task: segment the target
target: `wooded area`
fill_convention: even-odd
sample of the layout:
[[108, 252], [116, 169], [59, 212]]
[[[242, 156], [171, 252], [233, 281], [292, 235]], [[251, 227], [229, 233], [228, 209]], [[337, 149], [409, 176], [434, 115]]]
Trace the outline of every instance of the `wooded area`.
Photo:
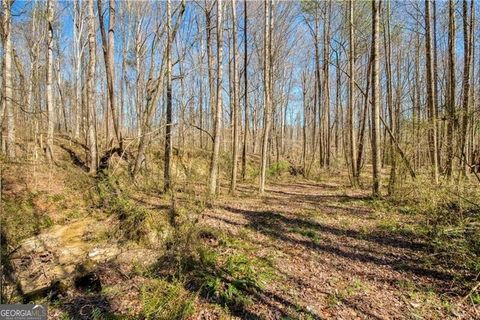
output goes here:
[[[0, 95], [2, 198], [2, 303], [32, 299], [51, 306], [54, 316], [87, 319], [214, 319], [231, 316], [245, 319], [402, 318], [479, 318], [480, 223], [480, 79], [478, 4], [475, 0], [417, 1], [374, 0], [370, 1], [183, 0], [147, 1], [108, 0], [36, 1], [1, 0], [1, 91]], [[63, 238], [71, 233], [83, 239], [90, 229], [94, 241], [78, 240], [79, 255], [58, 273], [59, 262], [41, 255], [43, 250], [63, 261], [61, 247], [76, 247]], [[116, 295], [93, 289], [135, 280], [137, 289]], [[26, 285], [22, 277], [40, 270], [50, 270]], [[64, 292], [52, 283], [75, 282]], [[298, 277], [297, 292], [287, 293], [294, 277]], [[28, 242], [43, 242], [41, 251], [30, 249]], [[85, 317], [79, 310], [88, 304], [94, 306]], [[391, 278], [383, 288], [378, 282], [382, 276]], [[314, 258], [297, 257], [312, 250]], [[371, 265], [373, 276], [361, 273]], [[29, 264], [18, 264], [30, 255]], [[333, 261], [327, 269], [320, 262]], [[135, 270], [125, 271], [122, 262]], [[344, 275], [352, 264], [352, 274]]]

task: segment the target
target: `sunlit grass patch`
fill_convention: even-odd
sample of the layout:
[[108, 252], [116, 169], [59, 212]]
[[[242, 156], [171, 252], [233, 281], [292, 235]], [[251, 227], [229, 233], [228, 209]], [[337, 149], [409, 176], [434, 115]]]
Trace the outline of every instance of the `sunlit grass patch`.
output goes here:
[[143, 311], [142, 313], [145, 319], [168, 320], [177, 320], [184, 319], [193, 314], [195, 307], [195, 295], [185, 289], [182, 283], [177, 281], [170, 281], [170, 282], [160, 279], [151, 279], [150, 281], [141, 287], [141, 299], [143, 307]]

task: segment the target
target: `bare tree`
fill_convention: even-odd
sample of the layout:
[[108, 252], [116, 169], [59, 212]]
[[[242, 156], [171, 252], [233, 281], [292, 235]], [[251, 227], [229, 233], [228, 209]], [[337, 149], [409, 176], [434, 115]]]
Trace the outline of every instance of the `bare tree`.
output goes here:
[[470, 6], [470, 18], [468, 12], [468, 5], [467, 1], [463, 1], [462, 9], [463, 15], [463, 28], [464, 50], [463, 84], [462, 87], [462, 106], [461, 129], [459, 142], [461, 170], [464, 175], [466, 172], [466, 162], [469, 157], [467, 153], [466, 146], [467, 135], [470, 117], [469, 113], [470, 95], [470, 81], [471, 65], [473, 45], [473, 25], [474, 21], [473, 17], [475, 8], [474, 1], [471, 1]]
[[122, 140], [119, 125], [119, 120], [116, 107], [116, 99], [114, 90], [115, 80], [115, 68], [114, 55], [115, 45], [114, 40], [115, 18], [115, 0], [109, 0], [109, 15], [108, 38], [105, 31], [103, 6], [102, 5], [102, 0], [97, 1], [99, 21], [101, 34], [105, 65], [107, 82], [108, 100], [113, 121], [113, 127], [115, 132], [115, 136], [118, 144], [122, 149]]
[[89, 55], [89, 65], [87, 79], [87, 102], [86, 102], [88, 110], [88, 132], [89, 162], [90, 166], [89, 170], [92, 175], [97, 174], [98, 160], [97, 140], [96, 131], [96, 119], [95, 80], [96, 54], [96, 40], [94, 4], [94, 0], [89, 0], [88, 5], [89, 14], [88, 19], [88, 33]]
[[80, 0], [74, 0], [73, 25], [73, 36], [74, 54], [75, 90], [74, 104], [75, 106], [75, 116], [74, 137], [79, 140], [83, 114], [81, 97], [82, 97], [81, 91], [82, 91], [81, 87], [82, 62], [85, 46], [86, 45], [82, 42], [84, 25], [84, 15], [83, 4], [78, 1]]
[[264, 57], [263, 55], [264, 63], [264, 118], [262, 144], [260, 179], [259, 189], [260, 193], [264, 193], [267, 166], [268, 150], [269, 133], [271, 122], [270, 118], [271, 106], [271, 90], [270, 86], [271, 72], [271, 22], [272, 16], [271, 9], [271, 0], [266, 0], [264, 8], [265, 19], [264, 30]]
[[453, 143], [454, 129], [456, 121], [455, 93], [456, 91], [455, 64], [456, 39], [455, 6], [454, 0], [449, 0], [449, 12], [448, 41], [448, 80], [447, 103], [446, 107], [448, 116], [447, 127], [447, 138], [446, 145], [447, 149], [446, 160], [446, 172], [447, 178], [451, 178], [453, 167], [454, 148]]
[[393, 106], [392, 71], [392, 58], [391, 41], [390, 18], [390, 0], [388, 0], [384, 20], [384, 40], [385, 62], [387, 96], [386, 98], [389, 117], [389, 123], [391, 135], [390, 140], [390, 151], [391, 165], [389, 182], [388, 187], [388, 194], [392, 195], [394, 191], [396, 180], [396, 149], [395, 145], [396, 125], [395, 107]]
[[210, 163], [210, 171], [208, 189], [208, 193], [213, 196], [217, 191], [217, 185], [218, 173], [220, 145], [222, 122], [222, 74], [223, 70], [222, 66], [223, 58], [223, 18], [222, 14], [223, 8], [223, 0], [217, 0], [217, 76], [216, 99], [216, 105], [214, 121], [213, 142], [213, 150]]
[[232, 109], [233, 117], [233, 135], [232, 166], [231, 179], [230, 192], [234, 194], [236, 189], [237, 173], [238, 148], [239, 146], [239, 122], [238, 89], [238, 82], [237, 59], [237, 44], [236, 37], [237, 39], [236, 22], [236, 1], [232, 0], [231, 4], [232, 16], [232, 45], [233, 49], [232, 56], [233, 86], [233, 97], [230, 98], [233, 99], [233, 111]]
[[354, 1], [350, 0], [349, 3], [349, 76], [349, 89], [348, 112], [348, 126], [349, 148], [349, 154], [352, 179], [352, 185], [355, 186], [358, 184], [358, 179], [356, 165], [356, 143], [354, 123], [355, 123], [355, 113], [354, 109], [355, 103], [354, 99], [355, 87], [355, 49], [354, 26], [354, 21], [353, 17], [354, 9]]
[[248, 24], [247, 2], [249, 1], [244, 1], [244, 27], [243, 31], [244, 41], [244, 87], [244, 129], [243, 136], [242, 159], [242, 178], [244, 181], [246, 176], [247, 154], [247, 143], [249, 126], [248, 101], [248, 52], [247, 29]]
[[51, 0], [47, 0], [47, 30], [48, 34], [47, 43], [47, 80], [46, 84], [47, 102], [47, 114], [48, 118], [47, 133], [47, 140], [46, 153], [48, 161], [52, 162], [54, 157], [53, 150], [53, 141], [55, 118], [55, 106], [54, 102], [52, 82], [53, 82], [53, 14], [53, 5]]
[[372, 133], [372, 166], [373, 188], [373, 196], [376, 197], [380, 196], [380, 185], [381, 181], [380, 162], [380, 102], [379, 95], [380, 93], [379, 74], [379, 4], [378, 0], [372, 0], [372, 17], [373, 21], [372, 26], [372, 59], [373, 63], [372, 76], [372, 111], [371, 115]]
[[[137, 153], [134, 166], [131, 174], [135, 177], [137, 175], [145, 161], [145, 152], [150, 139], [151, 132], [150, 131], [158, 100], [160, 96], [160, 89], [163, 85], [165, 80], [164, 72], [166, 61], [166, 55], [163, 55], [160, 63], [159, 70], [156, 75], [154, 73], [157, 65], [154, 62], [154, 55], [151, 55], [150, 59], [150, 64], [145, 91], [146, 91], [145, 102], [139, 100], [139, 104], [143, 103], [144, 105], [140, 111], [139, 109], [140, 118], [139, 120], [141, 129], [139, 131], [139, 139]], [[177, 10], [179, 11], [177, 17], [173, 31], [172, 29], [171, 41], [173, 44], [185, 10], [185, 1], [182, 1]], [[153, 47], [157, 47], [155, 43]]]
[[170, 0], [167, 0], [166, 4], [167, 26], [167, 42], [166, 53], [167, 57], [166, 78], [166, 123], [165, 138], [164, 161], [164, 191], [167, 192], [171, 190], [171, 169], [172, 147], [172, 66], [171, 53], [172, 49], [171, 26]]
[[426, 58], [427, 80], [427, 100], [430, 122], [429, 138], [430, 144], [430, 151], [432, 166], [433, 176], [435, 183], [438, 183], [438, 164], [437, 141], [436, 125], [435, 102], [436, 97], [434, 84], [433, 65], [432, 37], [430, 25], [430, 0], [425, 0], [425, 19], [426, 41]]
[[7, 158], [14, 159], [16, 155], [15, 144], [15, 119], [13, 105], [13, 92], [12, 88], [13, 84], [12, 77], [12, 57], [13, 53], [12, 46], [11, 19], [11, 0], [3, 0], [3, 33], [4, 51], [5, 55], [4, 60], [3, 77], [4, 87], [3, 102], [2, 123], [5, 115], [6, 120], [7, 132], [7, 137], [5, 143], [2, 138], [2, 143], [4, 143]]

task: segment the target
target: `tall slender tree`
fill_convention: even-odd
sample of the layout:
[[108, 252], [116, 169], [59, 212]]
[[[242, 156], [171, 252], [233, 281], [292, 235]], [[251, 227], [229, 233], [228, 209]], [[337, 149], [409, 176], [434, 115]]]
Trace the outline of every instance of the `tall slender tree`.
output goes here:
[[378, 0], [372, 0], [372, 17], [373, 21], [372, 26], [372, 59], [373, 63], [372, 76], [372, 110], [371, 114], [372, 136], [371, 140], [372, 142], [372, 166], [373, 188], [373, 196], [376, 197], [380, 196], [381, 177], [380, 166], [380, 94], [379, 71], [379, 5]]
[[83, 3], [80, 3], [79, 0], [74, 0], [73, 3], [74, 6], [73, 11], [73, 31], [74, 63], [74, 71], [75, 75], [74, 92], [75, 119], [74, 124], [74, 138], [79, 140], [82, 126], [83, 113], [82, 102], [82, 84], [81, 80], [82, 68], [82, 63], [85, 46], [82, 40], [84, 25], [84, 9]]
[[4, 114], [6, 119], [7, 135], [5, 142], [2, 138], [3, 147], [8, 158], [13, 160], [16, 156], [15, 137], [15, 119], [13, 105], [13, 92], [12, 88], [13, 84], [12, 77], [12, 57], [13, 53], [12, 46], [11, 17], [11, 8], [12, 0], [3, 0], [3, 43], [5, 56], [4, 58], [3, 77], [4, 87], [2, 120], [4, 123]]
[[53, 150], [53, 140], [55, 120], [55, 107], [53, 93], [53, 85], [52, 87], [53, 79], [53, 4], [51, 0], [47, 0], [47, 5], [47, 72], [47, 80], [46, 84], [47, 102], [47, 141], [46, 152], [47, 158], [51, 163], [54, 157]]
[[244, 68], [243, 73], [244, 79], [244, 130], [243, 135], [242, 158], [242, 170], [241, 174], [244, 181], [246, 177], [247, 153], [247, 143], [249, 127], [248, 101], [248, 51], [247, 28], [248, 24], [247, 23], [248, 19], [247, 6], [248, 1], [244, 1], [244, 24], [243, 28], [244, 48]]
[[88, 5], [89, 14], [88, 19], [88, 34], [89, 56], [89, 62], [87, 78], [87, 97], [88, 119], [88, 132], [89, 162], [89, 172], [93, 175], [97, 173], [98, 161], [97, 139], [96, 130], [96, 119], [95, 80], [96, 58], [96, 37], [95, 23], [94, 0], [89, 0]]
[[166, 4], [167, 26], [167, 42], [166, 53], [167, 57], [166, 76], [166, 119], [165, 138], [164, 161], [164, 191], [167, 192], [171, 190], [171, 169], [172, 147], [172, 76], [172, 46], [170, 0], [167, 0]]
[[463, 73], [462, 98], [462, 107], [461, 128], [459, 145], [461, 169], [464, 175], [466, 172], [466, 163], [468, 158], [468, 151], [466, 148], [467, 135], [470, 116], [469, 114], [470, 110], [470, 84], [471, 62], [472, 58], [473, 42], [472, 38], [473, 34], [474, 12], [474, 1], [470, 1], [470, 15], [468, 12], [468, 2], [465, 0], [462, 5], [463, 21], [464, 62]]
[[270, 38], [271, 26], [271, 0], [265, 0], [264, 11], [265, 18], [264, 29], [264, 48], [263, 52], [264, 70], [264, 74], [263, 78], [264, 84], [264, 118], [262, 142], [260, 177], [259, 189], [260, 193], [264, 193], [265, 189], [265, 185], [267, 165], [268, 151], [269, 134], [271, 122], [270, 118], [271, 106], [270, 86], [271, 72], [271, 42]]
[[[115, 85], [115, 52], [114, 34], [115, 26], [115, 0], [109, 0], [108, 38], [105, 30], [104, 21], [104, 14], [102, 0], [98, 0], [97, 3], [100, 29], [101, 33], [103, 54], [104, 54], [104, 58], [107, 82], [108, 101], [113, 122], [113, 126], [116, 140], [120, 147], [122, 146], [121, 132], [120, 132], [118, 115], [116, 107], [116, 99], [114, 87]], [[107, 118], [106, 121], [110, 121]]]
[[350, 167], [352, 179], [352, 185], [355, 186], [358, 184], [358, 179], [356, 165], [356, 149], [355, 126], [354, 128], [355, 120], [355, 112], [354, 108], [355, 104], [354, 98], [355, 98], [355, 49], [354, 24], [354, 0], [350, 0], [348, 3], [349, 31], [349, 79], [348, 112], [348, 132]]
[[216, 99], [216, 104], [214, 121], [213, 144], [213, 150], [210, 162], [210, 171], [208, 189], [209, 195], [214, 195], [217, 191], [217, 184], [219, 168], [219, 158], [221, 134], [222, 122], [222, 85], [223, 69], [222, 65], [223, 61], [223, 17], [222, 13], [223, 9], [223, 0], [217, 0], [217, 21], [216, 19], [217, 27], [217, 76]]
[[396, 148], [395, 144], [396, 126], [395, 108], [393, 105], [392, 73], [392, 59], [391, 40], [390, 17], [390, 8], [391, 0], [387, 0], [387, 6], [384, 21], [384, 40], [385, 62], [387, 96], [386, 98], [389, 117], [389, 123], [391, 135], [390, 136], [390, 160], [391, 162], [390, 175], [388, 187], [388, 194], [393, 195], [396, 182]]
[[238, 81], [237, 58], [237, 40], [236, 42], [237, 35], [236, 22], [237, 24], [236, 15], [236, 0], [231, 0], [232, 20], [232, 45], [233, 49], [232, 54], [232, 67], [233, 75], [232, 79], [233, 85], [233, 97], [230, 98], [233, 99], [233, 108], [232, 112], [233, 130], [232, 164], [231, 179], [230, 192], [234, 193], [236, 189], [238, 167], [237, 162], [238, 158], [239, 136], [239, 120]]
[[455, 0], [449, 0], [449, 7], [448, 46], [448, 80], [447, 103], [447, 112], [448, 116], [447, 127], [447, 137], [446, 146], [447, 150], [446, 159], [446, 174], [447, 178], [451, 178], [453, 169], [454, 145], [454, 130], [457, 122], [456, 115], [455, 99], [456, 85], [455, 67], [456, 35], [455, 8]]
[[434, 83], [433, 62], [432, 33], [431, 29], [430, 6], [430, 0], [425, 0], [425, 23], [426, 39], [425, 37], [426, 45], [426, 60], [427, 82], [427, 99], [428, 111], [430, 122], [429, 136], [430, 148], [430, 154], [432, 166], [432, 173], [435, 183], [438, 183], [439, 175], [438, 165], [437, 138], [437, 130], [435, 108], [436, 101], [435, 103], [436, 96]]

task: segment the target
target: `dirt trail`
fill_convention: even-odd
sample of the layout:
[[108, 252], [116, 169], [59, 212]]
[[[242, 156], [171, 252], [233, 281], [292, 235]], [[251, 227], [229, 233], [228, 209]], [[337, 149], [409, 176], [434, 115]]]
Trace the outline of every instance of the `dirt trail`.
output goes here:
[[264, 197], [252, 198], [253, 187], [242, 186], [238, 197], [220, 199], [218, 207], [205, 213], [203, 223], [244, 237], [259, 247], [255, 255], [260, 257], [273, 256], [279, 276], [268, 284], [264, 292], [259, 293], [249, 311], [251, 318], [289, 319], [299, 317], [309, 319], [408, 319], [415, 318], [436, 319], [441, 317], [470, 319], [480, 315], [473, 307], [458, 304], [460, 294], [451, 290], [455, 287], [451, 274], [434, 263], [428, 264], [432, 252], [427, 241], [400, 235], [389, 230], [387, 221], [401, 224], [404, 217], [394, 212], [383, 212], [373, 209], [366, 192], [343, 189], [339, 184], [316, 184], [303, 182], [288, 184], [272, 184]]

